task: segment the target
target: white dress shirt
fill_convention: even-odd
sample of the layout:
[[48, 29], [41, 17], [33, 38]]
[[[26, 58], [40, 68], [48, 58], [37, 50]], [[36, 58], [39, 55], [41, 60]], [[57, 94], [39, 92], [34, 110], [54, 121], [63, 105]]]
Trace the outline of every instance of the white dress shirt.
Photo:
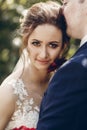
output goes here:
[[85, 35], [82, 39], [80, 44], [80, 48], [86, 41], [87, 43], [87, 35]]

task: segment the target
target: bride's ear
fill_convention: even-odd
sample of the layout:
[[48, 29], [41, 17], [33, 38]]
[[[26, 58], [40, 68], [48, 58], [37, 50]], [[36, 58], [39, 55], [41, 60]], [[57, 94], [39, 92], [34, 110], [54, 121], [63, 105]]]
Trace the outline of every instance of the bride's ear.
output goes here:
[[61, 58], [66, 56], [69, 50], [70, 46], [70, 44], [68, 43], [64, 43], [63, 49], [62, 47], [59, 57], [60, 58]]
[[58, 58], [61, 59], [64, 55], [66, 48], [67, 45], [65, 43], [64, 46], [61, 50]]

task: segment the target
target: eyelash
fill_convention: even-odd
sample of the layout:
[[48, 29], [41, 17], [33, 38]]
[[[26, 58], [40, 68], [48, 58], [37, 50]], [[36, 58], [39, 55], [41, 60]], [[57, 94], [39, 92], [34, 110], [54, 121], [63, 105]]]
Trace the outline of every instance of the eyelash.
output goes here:
[[54, 49], [58, 47], [58, 44], [54, 43], [50, 43], [49, 46]]
[[34, 41], [30, 44], [33, 44], [35, 46], [40, 46], [40, 42], [36, 41]]
[[[54, 43], [49, 43], [48, 46], [53, 49], [57, 48], [58, 46], [58, 44]], [[39, 47], [41, 45], [39, 41], [35, 41], [31, 43], [33, 46]]]

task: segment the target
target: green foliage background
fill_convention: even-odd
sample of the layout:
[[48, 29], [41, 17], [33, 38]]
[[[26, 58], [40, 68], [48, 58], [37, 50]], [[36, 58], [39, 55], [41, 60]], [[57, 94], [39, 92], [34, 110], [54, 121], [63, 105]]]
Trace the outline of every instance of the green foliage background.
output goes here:
[[[17, 35], [17, 30], [19, 27], [19, 20], [22, 15], [23, 11], [30, 7], [32, 4], [42, 1], [48, 1], [46, 0], [0, 0], [0, 84], [4, 79], [5, 77], [11, 73], [19, 57], [20, 40], [18, 36]], [[68, 58], [71, 57], [78, 47], [78, 45], [79, 45], [77, 40], [71, 40], [71, 48], [68, 54]], [[57, 1], [61, 2], [59, 0]], [[75, 44], [76, 43], [78, 44]]]

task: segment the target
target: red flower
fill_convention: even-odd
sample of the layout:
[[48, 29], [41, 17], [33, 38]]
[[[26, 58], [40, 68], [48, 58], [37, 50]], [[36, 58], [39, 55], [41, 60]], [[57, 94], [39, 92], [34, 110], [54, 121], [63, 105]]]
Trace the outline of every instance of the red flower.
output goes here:
[[26, 126], [22, 126], [18, 128], [14, 128], [11, 130], [37, 130], [34, 128], [27, 128]]

